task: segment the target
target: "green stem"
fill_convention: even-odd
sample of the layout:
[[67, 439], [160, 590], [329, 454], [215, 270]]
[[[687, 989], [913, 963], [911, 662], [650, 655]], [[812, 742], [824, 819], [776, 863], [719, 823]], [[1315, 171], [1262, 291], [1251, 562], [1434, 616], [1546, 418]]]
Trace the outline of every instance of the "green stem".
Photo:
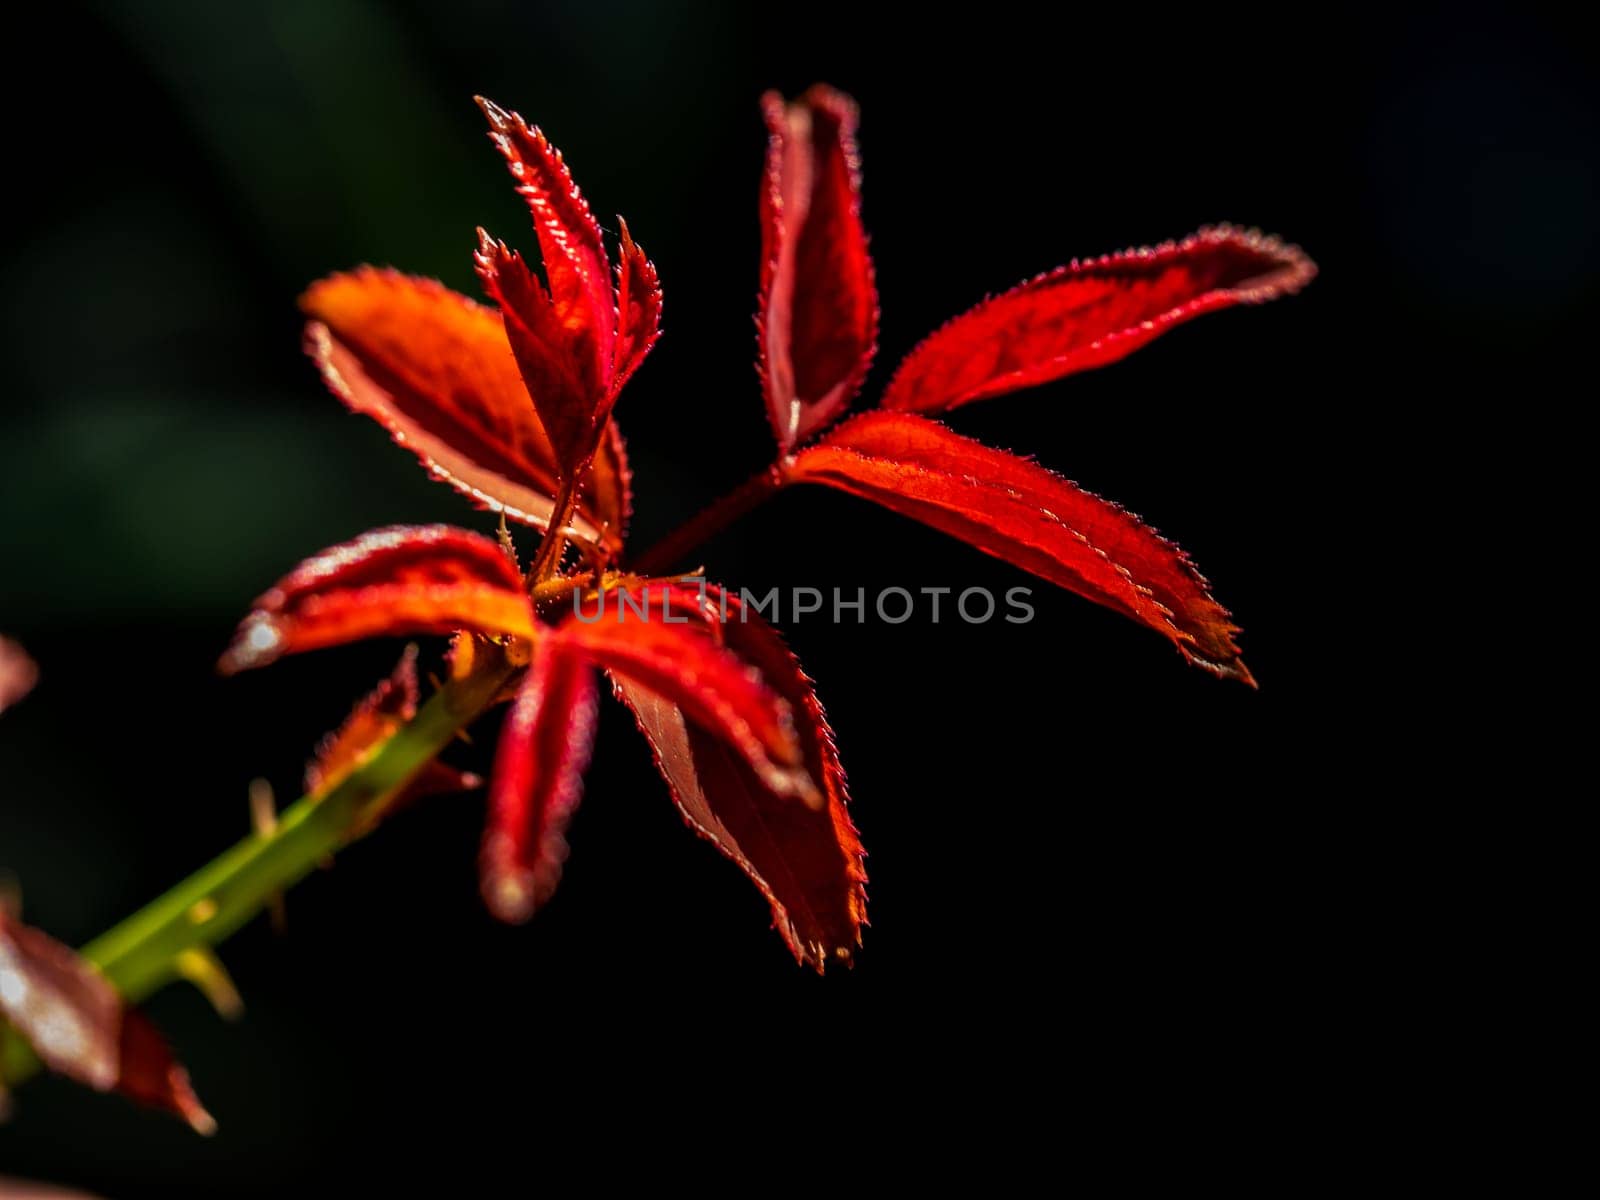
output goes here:
[[[244, 839], [154, 901], [84, 947], [83, 952], [130, 1003], [137, 1003], [177, 976], [176, 960], [184, 951], [216, 945], [257, 915], [271, 898], [303, 878], [335, 852], [364, 834], [415, 774], [435, 758], [463, 728], [492, 704], [513, 670], [496, 659], [466, 677], [445, 685], [367, 761], [321, 797], [304, 796], [283, 812], [274, 831]], [[31, 1064], [13, 1051], [5, 1057], [3, 1077], [15, 1082], [31, 1073]]]

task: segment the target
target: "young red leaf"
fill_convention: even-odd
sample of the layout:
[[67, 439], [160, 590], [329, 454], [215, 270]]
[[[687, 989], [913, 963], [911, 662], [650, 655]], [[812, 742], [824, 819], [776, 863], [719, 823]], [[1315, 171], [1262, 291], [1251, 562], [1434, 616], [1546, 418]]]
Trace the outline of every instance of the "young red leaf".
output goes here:
[[[540, 528], [548, 524], [559, 474], [558, 460], [523, 382], [500, 314], [429, 280], [368, 267], [315, 282], [299, 300], [309, 318], [305, 345], [331, 390], [352, 410], [375, 419], [401, 444], [417, 455], [430, 472], [486, 508]], [[603, 444], [602, 457], [586, 482], [585, 501], [573, 523], [573, 532], [615, 553], [620, 547], [627, 506], [626, 484], [618, 468], [619, 438]]]
[[[711, 618], [729, 647], [761, 670], [764, 679], [792, 705], [807, 773], [821, 784], [827, 802], [820, 810], [796, 805], [771, 791], [754, 771], [724, 744], [688, 720], [679, 706], [631, 679], [613, 675], [616, 693], [629, 705], [686, 822], [748, 875], [772, 906], [774, 924], [798, 960], [823, 971], [829, 960], [850, 962], [866, 918], [864, 851], [848, 812], [845, 779], [831, 731], [811, 683], [774, 629], [732, 597], [709, 588]], [[717, 615], [725, 604], [729, 617], [722, 623]]]
[[486, 292], [500, 307], [507, 335], [529, 396], [553, 447], [560, 472], [564, 475], [580, 467], [594, 446], [597, 412], [603, 389], [609, 382], [598, 377], [594, 356], [578, 346], [576, 335], [563, 324], [542, 284], [528, 268], [520, 256], [479, 229], [480, 246], [473, 259]]
[[397, 729], [415, 715], [419, 694], [415, 667], [417, 652], [415, 645], [407, 647], [393, 673], [380, 682], [352, 711], [341, 726], [323, 739], [305, 773], [305, 789], [308, 794], [322, 793], [332, 789], [371, 752], [390, 738]]
[[481, 854], [482, 891], [491, 911], [502, 920], [515, 923], [526, 919], [555, 891], [568, 850], [563, 833], [581, 797], [583, 772], [589, 759], [595, 727], [595, 695], [593, 670], [575, 650], [556, 637], [546, 637], [535, 644], [532, 661], [501, 732], [491, 784], [489, 817]]
[[612, 372], [617, 313], [610, 266], [601, 232], [559, 153], [536, 127], [529, 126], [521, 117], [482, 97], [476, 97], [491, 126], [491, 139], [504, 157], [531, 212], [544, 261], [555, 311], [589, 360], [589, 379], [609, 382]]
[[619, 217], [621, 254], [618, 270], [618, 331], [615, 367], [611, 384], [611, 393], [614, 398], [659, 338], [662, 295], [659, 280], [654, 264], [633, 241], [626, 222]]
[[[393, 673], [357, 704], [343, 724], [324, 738], [304, 775], [307, 794], [326, 794], [416, 715], [419, 693], [416, 670], [417, 648], [408, 645]], [[471, 773], [461, 772], [435, 759], [423, 767], [389, 807], [425, 796], [472, 789], [481, 785], [481, 780]]]
[[781, 451], [786, 452], [833, 420], [859, 391], [875, 351], [879, 304], [860, 211], [860, 167], [855, 138], [857, 111], [853, 100], [820, 84], [789, 105], [776, 92], [763, 96], [762, 107], [770, 137], [760, 208], [763, 247], [758, 322], [761, 373], [769, 417]]
[[1238, 630], [1184, 552], [1129, 513], [1026, 460], [955, 434], [938, 423], [909, 414], [876, 412], [854, 418], [799, 455], [785, 468], [788, 481], [821, 484], [856, 494], [957, 537], [983, 551], [1138, 620], [1168, 637], [1188, 660], [1216, 674], [1255, 685], [1232, 637]]
[[665, 593], [657, 590], [642, 595], [614, 588], [594, 610], [583, 608], [559, 627], [554, 635], [582, 652], [592, 662], [661, 694], [738, 751], [769, 788], [781, 795], [800, 797], [809, 804], [820, 804], [823, 798], [806, 772], [789, 704], [763, 682], [757, 670], [717, 644], [686, 606], [659, 612]]
[[31, 691], [38, 679], [38, 668], [34, 661], [18, 643], [0, 634], [0, 713], [19, 701]]
[[579, 513], [588, 515], [603, 531], [607, 546], [615, 553], [620, 547], [626, 533], [632, 507], [631, 473], [623, 437], [615, 421], [610, 419], [606, 425], [599, 447], [585, 477], [581, 491]]
[[0, 907], [0, 1015], [27, 1040], [41, 1061], [50, 1069], [103, 1092], [116, 1090], [143, 1104], [173, 1112], [203, 1134], [213, 1133], [216, 1124], [195, 1097], [186, 1072], [174, 1061], [157, 1031], [138, 1014], [128, 1009], [109, 982], [67, 946], [22, 923]]
[[988, 299], [947, 323], [913, 350], [898, 368], [881, 404], [886, 409], [935, 413], [1115, 362], [1174, 327], [1201, 314], [1240, 304], [1260, 303], [1296, 292], [1313, 278], [1317, 268], [1300, 249], [1259, 233], [1224, 226], [1204, 229], [1184, 240], [1071, 263]]
[[369, 532], [305, 561], [256, 601], [255, 610], [244, 620], [218, 667], [226, 674], [268, 664], [280, 656], [378, 636], [452, 633], [461, 629], [531, 638], [535, 631], [534, 617], [519, 574], [497, 544], [488, 538], [446, 526], [398, 526]]

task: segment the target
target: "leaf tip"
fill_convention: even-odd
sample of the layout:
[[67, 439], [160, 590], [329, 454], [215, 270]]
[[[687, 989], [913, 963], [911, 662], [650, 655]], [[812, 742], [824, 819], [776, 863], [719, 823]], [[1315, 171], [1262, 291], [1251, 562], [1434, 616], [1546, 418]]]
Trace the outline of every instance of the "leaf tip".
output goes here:
[[537, 907], [536, 893], [527, 874], [495, 868], [486, 868], [481, 885], [482, 896], [491, 914], [498, 920], [507, 924], [523, 924], [532, 917]]
[[218, 671], [225, 676], [231, 676], [245, 670], [265, 666], [280, 657], [286, 644], [286, 636], [274, 615], [258, 609], [242, 622], [233, 641], [218, 662]]
[[514, 118], [513, 114], [485, 96], [479, 95], [474, 95], [473, 100], [483, 113], [489, 122], [493, 130], [498, 133], [503, 133], [510, 128]]
[[218, 1124], [210, 1112], [201, 1104], [190, 1083], [188, 1074], [182, 1067], [173, 1066], [168, 1079], [179, 1114], [195, 1132], [204, 1137], [214, 1136], [218, 1128]]

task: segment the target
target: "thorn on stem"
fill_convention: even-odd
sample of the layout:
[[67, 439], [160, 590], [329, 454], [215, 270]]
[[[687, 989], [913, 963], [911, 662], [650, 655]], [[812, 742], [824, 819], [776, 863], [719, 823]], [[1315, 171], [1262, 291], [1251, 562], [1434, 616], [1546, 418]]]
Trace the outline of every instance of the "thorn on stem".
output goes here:
[[174, 961], [175, 968], [180, 976], [198, 989], [225, 1020], [236, 1020], [243, 1014], [244, 1004], [237, 988], [224, 966], [212, 951], [199, 947], [193, 947], [180, 953]]
[[[270, 839], [278, 828], [275, 795], [269, 782], [263, 778], [255, 778], [249, 784], [249, 802], [252, 827], [257, 837]], [[286, 905], [281, 891], [274, 891], [266, 900], [271, 926], [278, 935], [286, 934], [287, 926]]]

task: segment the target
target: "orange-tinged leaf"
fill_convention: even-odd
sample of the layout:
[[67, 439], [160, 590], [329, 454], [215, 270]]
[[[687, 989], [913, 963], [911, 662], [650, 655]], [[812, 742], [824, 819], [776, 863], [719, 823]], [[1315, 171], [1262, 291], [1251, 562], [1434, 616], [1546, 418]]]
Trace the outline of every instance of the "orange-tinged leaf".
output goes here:
[[612, 372], [617, 315], [611, 270], [600, 229], [557, 149], [553, 148], [538, 128], [527, 124], [521, 116], [478, 96], [477, 101], [491, 126], [491, 139], [503, 156], [530, 210], [541, 249], [554, 307], [561, 321], [583, 345], [593, 380], [609, 382]]
[[218, 666], [225, 674], [265, 665], [286, 654], [327, 647], [369, 637], [452, 633], [463, 629], [491, 635], [534, 636], [536, 623], [519, 575], [494, 540], [447, 526], [399, 526], [369, 532], [307, 560], [258, 599]]
[[1260, 303], [1298, 291], [1314, 277], [1317, 268], [1300, 249], [1259, 233], [1224, 226], [1204, 229], [1184, 240], [1069, 264], [988, 299], [947, 323], [913, 350], [897, 369], [883, 400], [884, 409], [935, 413], [1115, 362], [1174, 327], [1201, 314], [1236, 305]]
[[0, 713], [24, 698], [37, 683], [38, 671], [36, 663], [18, 643], [0, 634]]
[[822, 484], [855, 494], [958, 537], [981, 550], [1125, 614], [1167, 636], [1190, 662], [1219, 675], [1255, 685], [1232, 637], [1238, 630], [1183, 551], [1131, 514], [1029, 461], [960, 436], [934, 421], [904, 413], [873, 412], [851, 419], [785, 466], [787, 481]]
[[[332, 391], [352, 410], [372, 418], [421, 459], [430, 472], [484, 507], [541, 529], [548, 523], [559, 474], [557, 458], [524, 383], [500, 314], [429, 280], [365, 266], [317, 281], [300, 299], [307, 317], [306, 348]], [[585, 502], [571, 525], [575, 535], [619, 550], [627, 504], [612, 462], [585, 481]]]
[[558, 883], [567, 852], [564, 832], [581, 798], [583, 772], [589, 760], [595, 728], [595, 692], [593, 670], [578, 652], [560, 639], [548, 636], [534, 645], [532, 661], [502, 729], [491, 782], [489, 815], [480, 859], [483, 895], [494, 915], [510, 923], [526, 920], [549, 898]]
[[778, 635], [761, 617], [718, 589], [708, 587], [709, 617], [727, 646], [761, 670], [762, 676], [793, 707], [805, 766], [824, 791], [825, 803], [820, 809], [797, 805], [771, 791], [740, 757], [696, 725], [670, 700], [629, 678], [612, 675], [617, 694], [631, 708], [685, 821], [744, 871], [771, 904], [775, 926], [798, 960], [822, 971], [829, 961], [850, 963], [866, 919], [864, 852], [848, 810], [845, 777], [827, 720], [810, 681]]
[[173, 1112], [201, 1133], [212, 1133], [216, 1125], [194, 1095], [186, 1072], [174, 1061], [157, 1031], [137, 1013], [127, 1009], [111, 984], [75, 952], [44, 933], [22, 923], [0, 907], [0, 1015], [27, 1040], [46, 1067], [103, 1092], [115, 1090], [143, 1104]]
[[760, 210], [763, 250], [758, 319], [759, 363], [770, 422], [783, 453], [830, 423], [850, 402], [863, 382], [876, 348], [878, 305], [873, 269], [860, 213], [860, 168], [855, 136], [858, 109], [848, 96], [819, 84], [788, 105], [777, 93], [768, 93], [761, 102], [770, 137]]
[[683, 709], [690, 717], [734, 747], [772, 791], [819, 805], [823, 799], [806, 771], [789, 704], [763, 682], [757, 669], [716, 643], [700, 621], [668, 599], [668, 589], [614, 589], [604, 594], [603, 604], [581, 607], [554, 634], [596, 664], [652, 689]]

